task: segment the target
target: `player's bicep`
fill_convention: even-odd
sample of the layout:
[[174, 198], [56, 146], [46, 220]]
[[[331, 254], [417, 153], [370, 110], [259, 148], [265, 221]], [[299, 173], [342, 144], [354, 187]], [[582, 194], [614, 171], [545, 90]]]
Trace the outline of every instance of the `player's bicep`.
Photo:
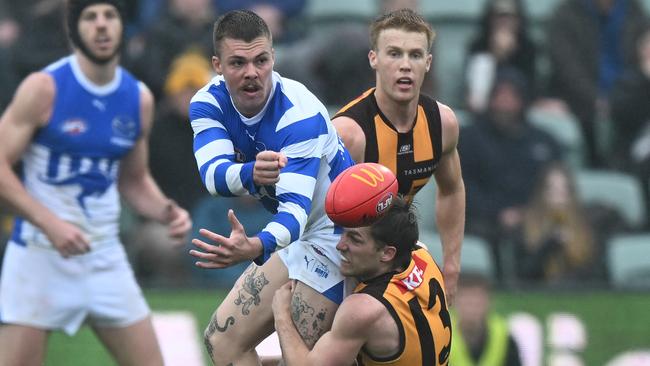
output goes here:
[[352, 119], [348, 117], [342, 116], [333, 119], [332, 122], [339, 136], [355, 162], [358, 163], [364, 162], [366, 142], [365, 134], [360, 126]]
[[462, 185], [462, 179], [460, 159], [457, 147], [459, 135], [459, 125], [453, 110], [447, 106], [439, 103], [441, 114], [442, 133], [443, 139], [442, 143], [443, 147], [443, 152], [434, 176], [437, 184], [439, 193], [447, 193], [457, 191]]
[[18, 88], [12, 101], [0, 118], [0, 157], [13, 164], [17, 161], [29, 143], [37, 129], [43, 126], [49, 119], [51, 114], [55, 91], [55, 85], [51, 76], [44, 73], [34, 73], [27, 77]]

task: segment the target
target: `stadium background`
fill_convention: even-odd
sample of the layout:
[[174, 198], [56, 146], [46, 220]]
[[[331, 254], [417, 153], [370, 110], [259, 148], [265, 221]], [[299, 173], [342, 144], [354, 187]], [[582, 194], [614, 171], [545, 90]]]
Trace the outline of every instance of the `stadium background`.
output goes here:
[[[494, 308], [502, 314], [515, 315], [524, 312], [536, 318], [539, 334], [531, 335], [543, 354], [545, 364], [559, 355], [573, 355], [585, 365], [605, 365], [623, 352], [638, 350], [650, 351], [650, 267], [638, 269], [636, 280], [623, 277], [603, 283], [588, 283], [567, 288], [550, 288], [506, 281], [494, 291]], [[150, 239], [147, 245], [142, 244], [142, 235], [151, 227], [125, 209], [123, 219], [126, 245], [137, 273], [155, 313], [184, 312], [194, 318], [196, 339], [202, 352], [201, 338], [203, 328], [240, 267], [223, 276], [198, 274], [189, 268], [191, 263], [184, 251], [169, 252]], [[436, 97], [456, 110], [462, 125], [469, 122], [469, 116], [462, 107], [462, 67], [468, 41], [476, 30], [484, 0], [420, 0], [420, 11], [434, 26], [437, 36], [434, 46], [434, 78], [436, 82]], [[378, 7], [376, 0], [308, 0], [300, 14], [291, 20], [288, 27], [296, 33], [309, 31], [327, 32], [343, 24], [365, 24], [376, 15]], [[85, 327], [78, 335], [72, 338], [57, 333], [50, 341], [47, 365], [112, 365], [106, 352]], [[545, 23], [552, 10], [561, 0], [525, 0], [530, 29], [534, 38], [543, 44]], [[236, 212], [248, 212], [243, 220], [250, 233], [266, 219], [249, 201], [224, 200], [222, 206], [206, 209], [210, 218], [225, 219], [225, 207], [236, 206]], [[584, 343], [572, 344], [556, 334], [552, 314], [573, 314], [585, 328]], [[433, 221], [433, 187], [429, 186], [417, 196], [426, 241], [436, 253], [436, 229], [429, 224]], [[491, 276], [494, 270], [482, 251], [480, 239], [469, 236], [471, 254], [464, 252], [464, 268], [481, 271]], [[276, 43], [278, 64], [295, 54], [295, 43]], [[636, 203], [624, 204], [627, 216], [646, 218], [646, 209]], [[636, 257], [650, 259], [650, 240]], [[5, 214], [3, 218], [3, 233], [6, 238], [11, 217]], [[621, 203], [622, 196], [594, 197]], [[636, 235], [650, 235], [645, 227], [630, 233]], [[543, 73], [547, 66], [542, 53], [539, 68]], [[571, 131], [561, 131], [564, 139], [574, 138]], [[643, 5], [650, 12], [650, 0], [643, 0]], [[330, 111], [336, 111], [340, 104], [329, 104]], [[581, 152], [577, 146], [575, 155], [579, 161]], [[151, 228], [153, 238], [157, 234], [156, 228]], [[174, 347], [182, 348], [185, 343], [179, 342]], [[9, 92], [6, 83], [2, 93]], [[218, 228], [225, 233], [227, 225]], [[148, 21], [155, 24], [155, 16]], [[200, 225], [201, 218], [194, 221]], [[581, 338], [579, 333], [573, 339]], [[644, 240], [650, 236], [640, 236]]]

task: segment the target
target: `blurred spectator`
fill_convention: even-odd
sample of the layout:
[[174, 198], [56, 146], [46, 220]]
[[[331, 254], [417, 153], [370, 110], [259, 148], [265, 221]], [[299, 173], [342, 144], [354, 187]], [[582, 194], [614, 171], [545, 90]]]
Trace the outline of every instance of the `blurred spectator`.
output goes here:
[[248, 9], [256, 13], [265, 21], [269, 28], [274, 39], [274, 44], [288, 43], [296, 40], [300, 35], [296, 32], [291, 32], [290, 23], [301, 16], [308, 0], [213, 0], [218, 13], [222, 14], [232, 10], [241, 9]]
[[458, 285], [454, 309], [451, 313], [452, 319], [452, 346], [449, 364], [455, 366], [472, 366], [476, 365], [505, 366], [514, 366], [521, 365], [521, 359], [519, 349], [514, 339], [510, 334], [506, 319], [491, 309], [491, 301], [490, 297], [491, 287], [489, 281], [481, 275], [470, 273], [461, 273]]
[[[276, 65], [276, 70], [286, 77], [300, 81], [320, 99], [327, 105], [341, 106], [359, 95], [374, 84], [374, 73], [368, 62], [368, 30], [367, 26], [355, 23], [342, 23], [337, 25], [328, 31], [316, 31], [301, 41], [295, 43], [284, 50]], [[340, 47], [341, 40], [345, 40], [347, 47]]]
[[599, 270], [603, 276], [602, 266], [596, 264], [596, 258], [599, 253], [596, 234], [580, 204], [573, 175], [564, 165], [558, 163], [548, 166], [538, 181], [530, 202], [525, 209], [524, 218], [521, 228], [514, 242], [517, 275], [520, 280], [549, 283], [569, 283], [579, 280], [593, 280]]
[[[271, 214], [261, 206], [257, 200], [249, 196], [239, 197], [214, 197], [210, 196], [204, 198], [197, 204], [192, 212], [193, 227], [192, 238], [201, 238], [198, 230], [204, 228], [221, 235], [230, 235], [231, 227], [227, 217], [228, 210], [232, 209], [240, 222], [246, 229], [248, 233], [260, 232], [272, 218]], [[191, 267], [192, 283], [202, 286], [230, 289], [241, 274], [252, 262], [244, 262], [224, 269], [204, 269], [196, 267], [193, 263], [194, 257], [186, 256], [188, 261], [187, 266]], [[192, 245], [188, 245], [187, 250], [196, 248]]]
[[189, 122], [188, 107], [190, 100], [197, 90], [206, 84], [210, 79], [212, 75], [211, 65], [203, 55], [189, 52], [179, 56], [172, 64], [164, 85], [164, 98], [158, 105], [155, 121], [150, 138], [150, 166], [153, 176], [165, 194], [176, 201], [180, 206], [190, 211], [198, 200], [209, 195], [202, 182], [194, 161], [193, 142], [193, 132]]
[[562, 158], [562, 152], [557, 142], [545, 132], [529, 124], [525, 117], [528, 106], [528, 91], [525, 78], [515, 70], [503, 69], [498, 73], [489, 99], [487, 111], [468, 127], [461, 129], [459, 141], [459, 150], [463, 175], [467, 194], [466, 230], [470, 233], [482, 236], [492, 244], [497, 271], [497, 276], [501, 275], [500, 251], [499, 244], [523, 219], [523, 208], [529, 199], [538, 176], [545, 165]]
[[27, 0], [25, 1], [6, 2], [9, 13], [17, 26], [17, 37], [10, 48], [10, 64], [16, 78], [22, 79], [32, 72], [37, 71], [51, 62], [68, 54], [70, 50], [67, 40], [63, 20], [64, 0]]
[[551, 67], [550, 94], [566, 102], [570, 110], [580, 121], [587, 148], [587, 162], [593, 166], [605, 165], [607, 159], [599, 152], [598, 131], [609, 128], [609, 97], [613, 84], [620, 76], [624, 68], [635, 62], [635, 42], [642, 30], [645, 19], [643, 9], [637, 0], [567, 0], [559, 3], [548, 23], [547, 45]]
[[614, 86], [611, 96], [611, 107], [612, 119], [615, 123], [614, 127], [616, 136], [614, 150], [616, 165], [638, 176], [645, 193], [646, 208], [650, 209], [650, 152], [650, 26], [646, 26], [644, 33], [637, 42], [637, 61], [633, 66], [626, 70], [619, 82]]
[[206, 59], [213, 54], [212, 37], [212, 29], [215, 16], [211, 0], [169, 0], [167, 10], [144, 36], [144, 47], [140, 54], [137, 53], [137, 47], [131, 48], [127, 63], [130, 67], [131, 71], [150, 87], [157, 99], [162, 96], [164, 80], [173, 59], [178, 55], [188, 50], [195, 50], [203, 54]]
[[536, 47], [528, 32], [526, 14], [521, 0], [491, 0], [485, 3], [477, 35], [471, 42], [469, 46], [465, 75], [467, 106], [470, 111], [477, 113], [483, 112], [487, 106], [487, 100], [497, 71], [505, 67], [516, 69], [526, 77], [531, 90], [536, 90], [536, 79], [535, 75], [536, 59]]
[[[278, 59], [276, 68], [282, 75], [302, 82], [327, 105], [341, 107], [375, 85], [375, 74], [369, 64], [368, 58], [369, 46], [369, 34], [368, 23], [342, 22], [329, 25], [321, 25], [319, 29], [315, 29], [304, 39], [291, 45], [284, 50]], [[379, 15], [385, 14], [393, 10], [406, 7], [418, 11], [419, 0], [381, 0]], [[434, 72], [427, 72], [422, 87], [422, 93], [433, 97], [435, 93]], [[341, 47], [342, 42], [346, 43], [345, 47]]]

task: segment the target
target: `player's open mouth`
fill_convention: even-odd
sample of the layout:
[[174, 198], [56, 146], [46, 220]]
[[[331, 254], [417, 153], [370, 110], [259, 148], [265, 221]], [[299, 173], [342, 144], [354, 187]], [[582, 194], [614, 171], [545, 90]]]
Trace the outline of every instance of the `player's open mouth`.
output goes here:
[[402, 85], [409, 86], [413, 84], [413, 80], [409, 78], [400, 78], [397, 80], [397, 84], [400, 85]]
[[95, 44], [100, 47], [103, 48], [105, 48], [109, 46], [111, 42], [110, 38], [106, 37], [100, 37], [95, 39]]
[[339, 252], [340, 257], [342, 262], [350, 263], [349, 262], [349, 261], [343, 254]]
[[250, 85], [246, 85], [241, 89], [247, 94], [256, 94], [262, 88], [258, 85], [254, 84], [248, 84]]

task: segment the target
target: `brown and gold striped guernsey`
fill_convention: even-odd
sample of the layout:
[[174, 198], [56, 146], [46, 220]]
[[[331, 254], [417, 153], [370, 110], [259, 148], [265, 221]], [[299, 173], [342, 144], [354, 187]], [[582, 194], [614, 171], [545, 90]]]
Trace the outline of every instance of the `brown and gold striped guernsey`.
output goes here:
[[376, 162], [386, 166], [394, 172], [398, 178], [399, 192], [404, 195], [410, 203], [414, 196], [428, 181], [435, 170], [440, 159], [442, 144], [440, 112], [436, 101], [430, 97], [421, 94], [419, 98], [418, 107], [415, 124], [411, 130], [405, 133], [398, 132], [379, 108], [374, 94], [375, 88], [372, 88], [342, 108], [334, 117], [345, 116], [353, 119], [361, 126], [366, 138], [364, 162]]
[[408, 268], [400, 273], [392, 272], [361, 283], [355, 288], [355, 293], [364, 293], [372, 296], [383, 304], [397, 324], [400, 338], [398, 352], [391, 357], [381, 358], [371, 357], [363, 347], [358, 358], [359, 364], [365, 366], [432, 366], [447, 365], [451, 344], [451, 320], [446, 304], [444, 290], [444, 284], [441, 271], [427, 250], [422, 248], [412, 252], [412, 259]]

